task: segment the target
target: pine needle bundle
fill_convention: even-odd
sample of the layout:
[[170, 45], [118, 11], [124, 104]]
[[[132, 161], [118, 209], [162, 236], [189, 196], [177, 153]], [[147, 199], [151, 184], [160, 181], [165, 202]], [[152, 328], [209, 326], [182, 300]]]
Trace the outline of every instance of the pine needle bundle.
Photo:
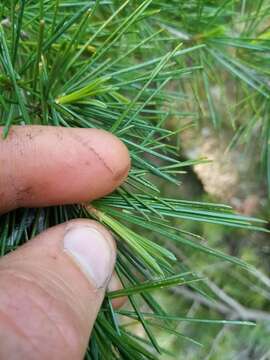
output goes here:
[[[184, 38], [170, 37], [168, 45], [163, 29], [169, 26], [160, 22], [164, 10], [167, 19], [172, 18], [171, 10], [175, 7], [181, 10], [177, 0], [168, 5], [161, 1], [85, 1], [60, 0], [50, 1], [13, 0], [1, 2], [0, 10], [0, 125], [4, 127], [3, 137], [7, 137], [11, 126], [31, 124], [104, 129], [117, 135], [128, 147], [132, 161], [132, 167], [128, 178], [124, 184], [112, 194], [87, 205], [80, 204], [39, 209], [20, 209], [1, 217], [1, 255], [8, 253], [49, 227], [77, 217], [93, 218], [99, 221], [112, 231], [118, 247], [116, 271], [123, 285], [123, 290], [108, 292], [94, 328], [86, 355], [86, 359], [158, 359], [160, 354], [169, 352], [157, 343], [154, 333], [155, 327], [161, 327], [178, 336], [185, 335], [175, 332], [174, 321], [184, 321], [208, 323], [252, 324], [236, 320], [212, 320], [174, 316], [161, 306], [152, 293], [156, 289], [185, 285], [206, 296], [210, 296], [205, 281], [165, 246], [170, 242], [184, 249], [214, 257], [252, 271], [246, 263], [207, 246], [198, 236], [188, 233], [181, 225], [187, 220], [255, 230], [262, 229], [263, 221], [235, 214], [229, 206], [210, 203], [163, 197], [158, 187], [156, 179], [171, 183], [178, 189], [180, 176], [186, 168], [206, 159], [182, 161], [179, 156], [179, 146], [175, 139], [176, 135], [190, 126], [197, 118], [197, 113], [170, 106], [177, 101], [180, 105], [190, 101], [185, 92], [176, 93], [168, 90], [169, 81], [184, 81], [203, 69], [204, 44], [198, 42], [183, 44]], [[128, 296], [129, 310], [115, 310], [112, 305], [112, 299]], [[165, 125], [170, 116], [178, 117], [179, 126], [173, 130], [168, 129]], [[145, 336], [141, 337], [128, 328], [131, 323], [138, 323], [144, 330]], [[203, 61], [188, 66], [188, 59], [199, 53]], [[225, 7], [221, 5], [220, 12], [212, 15], [212, 22], [216, 21]], [[203, 72], [203, 80], [207, 89], [207, 72]], [[196, 13], [194, 9], [184, 2], [189, 12]], [[212, 99], [207, 96], [210, 108]], [[259, 83], [258, 89], [263, 90]]]
[[202, 1], [170, 1], [156, 0], [150, 6], [152, 11], [157, 12], [148, 24], [153, 30], [164, 29], [164, 40], [163, 45], [169, 48], [176, 42], [182, 42], [182, 48], [187, 50], [197, 45], [199, 50], [187, 54], [182, 61], [183, 67], [197, 66], [197, 71], [193, 72], [189, 82], [181, 81], [181, 88], [186, 92], [192, 92], [193, 96], [189, 104], [189, 108], [196, 108], [199, 114], [199, 119], [219, 130], [227, 126], [233, 130], [233, 135], [228, 145], [228, 149], [240, 144], [245, 144], [250, 154], [255, 151], [259, 153], [261, 169], [270, 194], [269, 117], [269, 99], [270, 93], [268, 61], [270, 48], [269, 19], [270, 12], [269, 1], [265, 0], [256, 1], [248, 0]]

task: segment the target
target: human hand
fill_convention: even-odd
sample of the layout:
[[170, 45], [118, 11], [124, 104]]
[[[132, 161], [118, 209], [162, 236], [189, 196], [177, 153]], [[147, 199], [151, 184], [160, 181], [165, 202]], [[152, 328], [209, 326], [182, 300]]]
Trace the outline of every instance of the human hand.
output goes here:
[[[0, 259], [0, 359], [70, 359], [74, 360], [83, 358], [92, 328], [104, 296], [105, 291], [113, 272], [115, 257], [115, 244], [109, 232], [97, 222], [84, 219], [78, 219], [50, 228], [15, 251]], [[130, 161], [127, 149], [117, 138], [106, 132], [94, 129], [78, 129], [34, 126], [12, 127], [6, 140], [0, 140], [0, 214], [19, 207], [35, 207], [62, 204], [81, 203], [92, 200], [112, 192], [127, 176], [130, 165]]]

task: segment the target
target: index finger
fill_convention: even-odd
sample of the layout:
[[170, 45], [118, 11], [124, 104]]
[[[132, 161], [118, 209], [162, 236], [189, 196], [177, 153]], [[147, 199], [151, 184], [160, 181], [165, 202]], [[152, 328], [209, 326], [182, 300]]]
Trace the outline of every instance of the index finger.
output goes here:
[[19, 207], [35, 207], [77, 203], [93, 200], [111, 192], [123, 182], [127, 175], [130, 167], [130, 160], [128, 151], [124, 144], [113, 135], [103, 130], [53, 127], [49, 126], [13, 126], [6, 140], [0, 139], [0, 213]]

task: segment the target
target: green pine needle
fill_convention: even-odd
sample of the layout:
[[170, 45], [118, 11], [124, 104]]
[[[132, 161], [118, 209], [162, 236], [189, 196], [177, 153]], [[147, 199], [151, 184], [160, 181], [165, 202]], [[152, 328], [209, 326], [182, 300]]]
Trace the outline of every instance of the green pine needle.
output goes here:
[[[178, 186], [186, 167], [209, 161], [205, 159], [180, 161], [179, 147], [172, 144], [178, 133], [198, 124], [197, 109], [183, 104], [199, 103], [199, 108], [205, 101], [213, 125], [218, 129], [223, 121], [218, 114], [211, 91], [214, 82], [222, 83], [224, 70], [238, 84], [239, 98], [234, 109], [227, 109], [233, 118], [232, 125], [236, 131], [232, 146], [243, 139], [249, 139], [255, 126], [261, 126], [263, 142], [262, 152], [270, 189], [269, 61], [270, 39], [268, 27], [261, 27], [270, 11], [265, 1], [260, 1], [260, 5], [236, 6], [237, 1], [231, 0], [219, 2], [208, 1], [148, 0], [137, 2], [129, 0], [122, 2], [115, 0], [85, 1], [62, 0], [46, 1], [20, 0], [0, 3], [0, 124], [3, 128], [2, 136], [6, 138], [12, 125], [36, 124], [68, 127], [99, 128], [114, 132], [128, 147], [132, 161], [132, 168], [126, 182], [114, 193], [89, 205], [76, 205], [39, 209], [19, 209], [1, 217], [0, 249], [3, 256], [50, 226], [78, 217], [95, 218], [109, 228], [117, 239], [118, 251], [116, 270], [124, 288], [107, 294], [106, 300], [98, 317], [85, 358], [93, 360], [102, 359], [158, 359], [159, 353], [167, 353], [156, 340], [154, 328], [158, 326], [177, 336], [185, 336], [174, 329], [171, 321], [185, 321], [221, 325], [254, 325], [249, 321], [200, 319], [168, 315], [150, 291], [184, 284], [206, 296], [202, 286], [203, 280], [185, 266], [167, 247], [169, 243], [231, 263], [252, 272], [253, 268], [240, 259], [228, 255], [201, 242], [201, 238], [186, 231], [181, 226], [187, 220], [245, 229], [265, 231], [265, 221], [235, 214], [228, 206], [165, 198], [160, 195], [156, 178]], [[140, 338], [120, 322], [119, 315], [134, 319], [141, 324], [145, 332], [145, 338]], [[133, 310], [113, 310], [111, 299], [128, 295]], [[240, 106], [253, 111], [253, 117], [239, 124], [234, 113]], [[178, 119], [177, 129], [170, 130], [165, 124], [172, 116]], [[171, 81], [181, 84], [183, 90], [174, 92], [169, 89]], [[187, 83], [191, 84], [195, 100], [184, 90]], [[150, 311], [141, 312], [141, 304]], [[185, 337], [190, 341], [198, 345], [198, 341]]]

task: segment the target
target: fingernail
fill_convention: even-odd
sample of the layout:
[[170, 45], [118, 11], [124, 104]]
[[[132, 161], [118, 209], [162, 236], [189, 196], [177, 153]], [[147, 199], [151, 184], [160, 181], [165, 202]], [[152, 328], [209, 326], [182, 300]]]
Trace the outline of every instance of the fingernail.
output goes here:
[[112, 246], [102, 233], [93, 227], [87, 226], [77, 226], [68, 228], [64, 237], [64, 249], [71, 257], [90, 281], [92, 283], [98, 288], [106, 287], [111, 277], [113, 270], [115, 258], [115, 254]]

